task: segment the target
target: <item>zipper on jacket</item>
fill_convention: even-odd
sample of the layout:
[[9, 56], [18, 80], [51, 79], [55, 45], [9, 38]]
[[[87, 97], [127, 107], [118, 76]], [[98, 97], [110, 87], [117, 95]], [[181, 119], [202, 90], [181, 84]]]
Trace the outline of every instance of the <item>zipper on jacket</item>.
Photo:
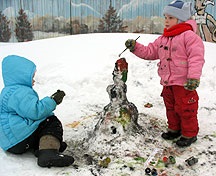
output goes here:
[[170, 61], [172, 61], [171, 53], [172, 49], [171, 51], [172, 43], [172, 41], [173, 37], [169, 37], [170, 44], [168, 49], [169, 55], [169, 57], [167, 59], [168, 62], [167, 62], [169, 70], [169, 75], [167, 81], [167, 85], [169, 82], [171, 81], [169, 81], [171, 76], [171, 72]]

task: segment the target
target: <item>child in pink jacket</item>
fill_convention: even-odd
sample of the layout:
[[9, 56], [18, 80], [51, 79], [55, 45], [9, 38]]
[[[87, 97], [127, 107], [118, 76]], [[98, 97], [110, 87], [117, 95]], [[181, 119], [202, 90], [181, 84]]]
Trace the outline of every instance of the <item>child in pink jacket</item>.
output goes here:
[[167, 132], [162, 133], [162, 138], [169, 140], [179, 138], [175, 143], [180, 147], [185, 147], [190, 145], [197, 140], [197, 135], [199, 130], [198, 119], [197, 120], [198, 102], [199, 98], [196, 89], [199, 86], [202, 70], [204, 63], [204, 47], [203, 42], [199, 36], [196, 33], [197, 26], [195, 20], [190, 20], [192, 13], [192, 4], [189, 2], [185, 2], [178, 0], [176, 0], [165, 7], [163, 12], [165, 17], [165, 24], [164, 33], [153, 42], [146, 46], [139, 43], [132, 39], [128, 39], [125, 43], [126, 47], [134, 54], [139, 57], [146, 60], [154, 60], [159, 59], [158, 68], [158, 73], [161, 78], [160, 83], [164, 86], [161, 95], [163, 98], [166, 109], [166, 113], [168, 121], [168, 128]]

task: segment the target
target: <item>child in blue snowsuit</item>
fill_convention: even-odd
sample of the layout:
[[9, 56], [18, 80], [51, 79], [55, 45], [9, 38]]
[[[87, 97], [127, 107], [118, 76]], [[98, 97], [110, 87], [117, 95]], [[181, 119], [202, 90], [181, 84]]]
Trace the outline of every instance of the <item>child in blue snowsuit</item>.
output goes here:
[[42, 167], [49, 167], [53, 166], [57, 167], [70, 166], [74, 161], [74, 157], [60, 154], [62, 152], [66, 149], [67, 145], [63, 140], [63, 130], [62, 125], [58, 118], [53, 113], [57, 105], [61, 103], [65, 94], [64, 92], [59, 90], [50, 97], [46, 97], [40, 100], [36, 91], [32, 88], [34, 84], [34, 77], [36, 70], [36, 65], [31, 61], [23, 57], [15, 55], [9, 55], [2, 60], [2, 75], [4, 83], [4, 87], [0, 95], [0, 147], [5, 151], [16, 154], [20, 154], [24, 153], [30, 149], [37, 152], [36, 156], [38, 157], [38, 165]]

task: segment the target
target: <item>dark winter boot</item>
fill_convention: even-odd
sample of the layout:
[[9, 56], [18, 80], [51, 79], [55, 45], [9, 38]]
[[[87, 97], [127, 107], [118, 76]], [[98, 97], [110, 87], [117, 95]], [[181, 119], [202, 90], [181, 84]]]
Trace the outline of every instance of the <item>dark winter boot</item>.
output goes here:
[[164, 139], [168, 140], [172, 140], [177, 138], [181, 136], [181, 132], [179, 131], [175, 131], [171, 132], [173, 131], [170, 131], [162, 133], [161, 137]]
[[176, 144], [180, 147], [185, 147], [189, 146], [197, 140], [197, 139], [196, 135], [195, 137], [188, 138], [184, 137], [182, 137], [178, 140], [177, 140]]
[[59, 140], [55, 137], [51, 135], [46, 135], [41, 137], [39, 142], [38, 161], [38, 165], [42, 167], [62, 167], [71, 165], [74, 161], [74, 157], [61, 154], [60, 153], [60, 152], [65, 150], [67, 146], [67, 144], [63, 142], [60, 144]]
[[67, 143], [66, 142], [62, 142], [60, 145], [59, 152], [61, 152], [61, 153], [65, 151], [67, 147]]
[[[61, 153], [65, 151], [67, 147], [67, 143], [66, 142], [62, 142], [60, 145], [59, 152]], [[37, 158], [38, 156], [39, 149], [38, 149], [34, 151], [34, 154]]]
[[38, 165], [42, 167], [63, 167], [68, 166], [72, 164], [73, 164], [74, 160], [75, 159], [71, 156], [64, 155], [59, 153], [58, 150], [54, 149], [42, 149], [44, 150], [39, 150], [38, 155]]

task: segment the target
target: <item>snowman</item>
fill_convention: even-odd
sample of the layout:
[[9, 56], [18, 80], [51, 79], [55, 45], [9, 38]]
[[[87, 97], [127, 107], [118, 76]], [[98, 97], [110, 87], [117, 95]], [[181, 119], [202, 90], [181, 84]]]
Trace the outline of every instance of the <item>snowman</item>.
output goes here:
[[99, 123], [97, 125], [97, 129], [102, 133], [115, 136], [116, 135], [122, 135], [125, 133], [132, 133], [140, 129], [140, 127], [138, 124], [138, 112], [137, 108], [133, 103], [128, 101], [126, 96], [127, 90], [127, 85], [125, 84], [127, 80], [128, 67], [128, 63], [127, 63], [125, 58], [121, 58], [116, 61], [114, 69], [112, 74], [113, 76], [113, 80], [114, 84], [108, 85], [107, 89], [106, 89], [110, 99], [110, 103], [104, 107]]

